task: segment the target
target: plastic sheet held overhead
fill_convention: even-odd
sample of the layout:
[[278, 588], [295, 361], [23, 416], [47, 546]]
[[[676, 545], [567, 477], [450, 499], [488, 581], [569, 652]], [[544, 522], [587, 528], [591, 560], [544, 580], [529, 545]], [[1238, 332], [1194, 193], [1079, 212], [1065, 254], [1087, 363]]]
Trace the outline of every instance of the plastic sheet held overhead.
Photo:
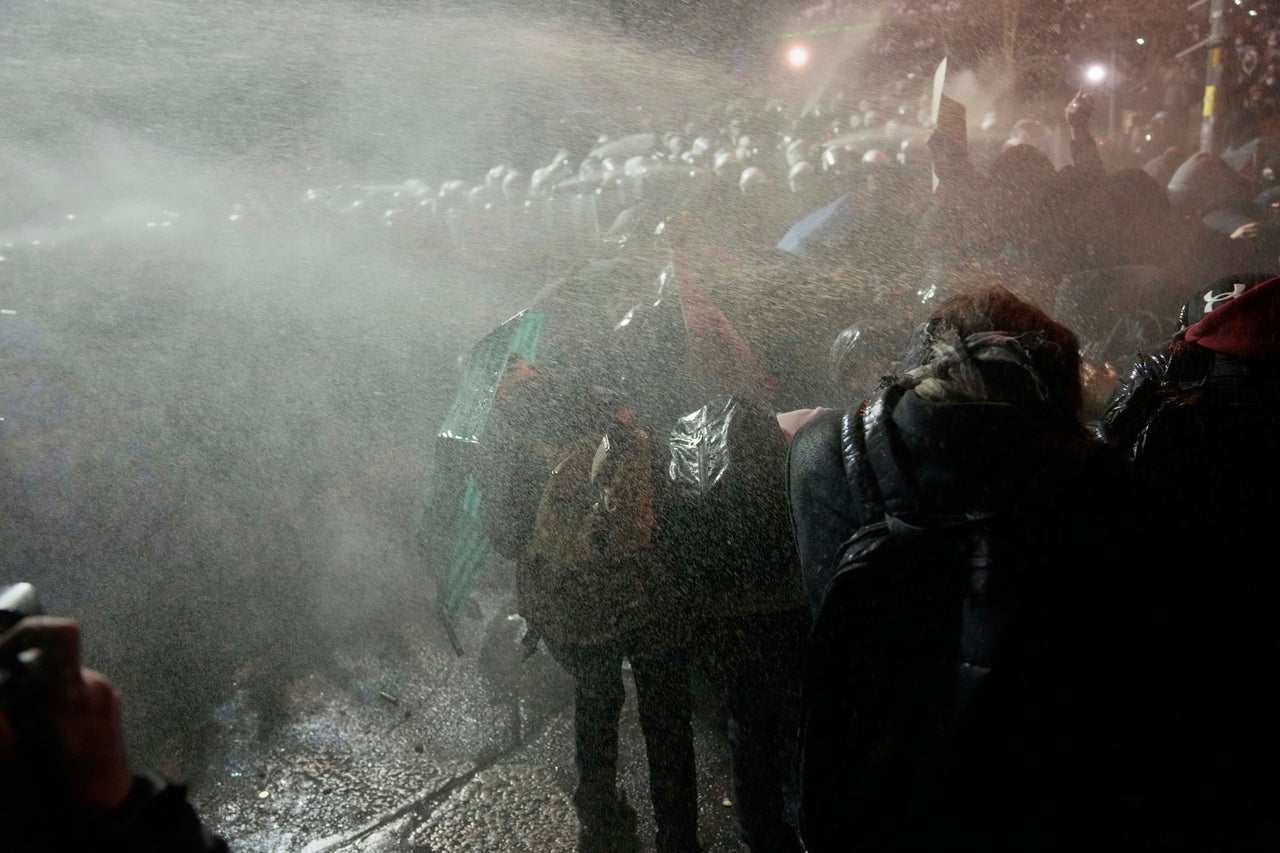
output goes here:
[[480, 507], [483, 496], [470, 472], [473, 454], [489, 418], [498, 385], [512, 356], [534, 362], [543, 330], [543, 313], [526, 309], [482, 338], [468, 354], [453, 404], [437, 432], [431, 491], [417, 535], [426, 572], [435, 574], [437, 585], [436, 607], [458, 655], [463, 651], [454, 629], [455, 620], [472, 593], [493, 549], [481, 522]]
[[463, 376], [453, 403], [437, 435], [438, 439], [457, 440], [473, 444], [477, 442], [487, 420], [498, 384], [510, 356], [514, 355], [532, 362], [536, 360], [537, 349], [543, 318], [541, 312], [523, 311], [488, 334], [473, 347], [466, 360]]
[[721, 614], [777, 610], [803, 606], [802, 588], [791, 534], [785, 486], [786, 439], [775, 413], [769, 407], [733, 396], [715, 396], [702, 407], [679, 418], [670, 432], [668, 474], [675, 496], [672, 506], [679, 507], [680, 522], [674, 526], [676, 543], [694, 579], [697, 592], [708, 607]]

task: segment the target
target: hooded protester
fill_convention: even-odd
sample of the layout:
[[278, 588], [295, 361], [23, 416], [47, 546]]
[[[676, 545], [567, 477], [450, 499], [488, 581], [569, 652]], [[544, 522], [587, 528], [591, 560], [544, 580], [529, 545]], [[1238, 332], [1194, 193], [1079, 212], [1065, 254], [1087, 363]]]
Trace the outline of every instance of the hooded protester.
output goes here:
[[[676, 514], [689, 538], [678, 550], [690, 564], [699, 602], [698, 641], [701, 668], [721, 696], [732, 767], [733, 801], [745, 850], [755, 853], [802, 853], [786, 804], [785, 786], [798, 706], [800, 663], [808, 622], [786, 507], [784, 429], [772, 410], [746, 401], [722, 395], [680, 419], [671, 432], [668, 474], [682, 503]], [[716, 541], [708, 547], [707, 532], [714, 530]]]
[[1242, 104], [1232, 112], [1226, 128], [1227, 147], [1233, 148], [1243, 145], [1259, 137], [1275, 132], [1276, 127], [1277, 109], [1275, 100], [1266, 87], [1259, 83], [1254, 83], [1247, 86]]
[[[639, 850], [637, 804], [629, 803], [618, 785], [620, 727], [629, 670], [646, 753], [657, 852], [697, 852], [697, 794], [692, 725], [693, 602], [685, 559], [677, 550], [677, 519], [667, 498], [664, 433], [697, 384], [686, 370], [693, 342], [712, 352], [717, 342], [732, 339], [706, 308], [697, 342], [687, 337], [684, 291], [674, 274], [657, 276], [670, 251], [655, 247], [584, 265], [545, 291], [533, 306], [541, 325], [535, 362], [512, 354], [497, 381], [493, 400], [469, 470], [481, 497], [477, 511], [493, 550], [513, 564], [516, 610], [528, 626], [523, 646], [531, 655], [541, 643], [574, 681], [574, 761], [577, 774], [572, 800], [579, 823], [578, 850], [583, 853]], [[664, 370], [662, 382], [650, 381], [656, 369]], [[716, 361], [740, 366], [743, 358]], [[666, 283], [655, 295], [655, 277]]]
[[[1138, 352], [1095, 427], [1100, 436], [1127, 451], [1141, 466], [1152, 465], [1151, 473], [1175, 484], [1211, 465], [1222, 477], [1241, 473], [1217, 461], [1229, 447], [1225, 445], [1208, 454], [1209, 445], [1196, 446], [1162, 436], [1164, 420], [1176, 412], [1194, 412], [1198, 406], [1224, 405], [1222, 417], [1235, 414], [1238, 406], [1249, 406], [1249, 423], [1267, 412], [1251, 405], [1267, 398], [1275, 367], [1280, 363], [1280, 279], [1270, 272], [1251, 272], [1222, 277], [1185, 304], [1180, 312], [1178, 332], [1155, 353]], [[1269, 428], [1256, 423], [1261, 435], [1269, 435]]]
[[1273, 545], [1270, 534], [1279, 510], [1280, 454], [1274, 438], [1280, 429], [1280, 278], [1267, 272], [1236, 274], [1219, 279], [1187, 302], [1180, 315], [1180, 330], [1159, 349], [1136, 354], [1094, 430], [1132, 458], [1139, 471], [1152, 480], [1163, 496], [1161, 529], [1173, 532], [1181, 554], [1166, 585], [1178, 591], [1172, 613], [1194, 615], [1194, 627], [1171, 634], [1181, 640], [1168, 654], [1199, 674], [1197, 690], [1187, 692], [1184, 760], [1189, 768], [1188, 808], [1195, 808], [1203, 849], [1262, 850], [1280, 844], [1280, 829], [1273, 806], [1279, 792], [1271, 769], [1280, 755], [1270, 691], [1259, 674], [1270, 670], [1278, 649], [1273, 623], [1280, 583], [1256, 558]]
[[1264, 71], [1259, 81], [1267, 96], [1274, 99], [1280, 99], [1280, 55], [1272, 53], [1267, 59]]
[[1165, 190], [1140, 168], [1122, 168], [1104, 176], [1084, 194], [1076, 224], [1082, 248], [1073, 267], [1064, 267], [1055, 285], [1052, 315], [1078, 333], [1087, 371], [1100, 370], [1087, 384], [1089, 414], [1097, 413], [1112, 388], [1110, 366], [1127, 359], [1135, 348], [1164, 338], [1174, 330], [1170, 320], [1188, 288], [1187, 268], [1193, 260], [1188, 253], [1187, 223], [1174, 217]]
[[[856, 849], [1074, 849], [1097, 840], [1099, 831], [1121, 846], [1154, 839], [1153, 813], [1164, 805], [1165, 791], [1158, 783], [1175, 757], [1163, 758], [1153, 742], [1162, 726], [1154, 670], [1135, 668], [1150, 653], [1141, 600], [1147, 587], [1139, 537], [1118, 535], [1117, 521], [1129, 522], [1146, 495], [1119, 454], [1089, 438], [1080, 421], [1081, 391], [1075, 334], [1001, 286], [970, 289], [942, 304], [918, 331], [896, 370], [860, 406], [820, 412], [796, 432], [789, 452], [789, 506], [807, 594], [817, 614], [847, 542], [865, 527], [882, 520], [867, 511], [878, 500], [851, 485], [850, 460], [859, 453], [855, 422], [882, 427], [917, 500], [906, 518], [961, 517], [975, 513], [1007, 514], [1019, 531], [1034, 531], [1035, 565], [1008, 575], [1016, 605], [1001, 643], [1010, 651], [993, 666], [1002, 686], [990, 694], [951, 750], [915, 769], [911, 786], [848, 790], [853, 781], [838, 770], [815, 789], [832, 808], [816, 816], [801, 799], [803, 838], [809, 851]], [[926, 677], [912, 647], [895, 650], [892, 639], [911, 633], [911, 613], [897, 613], [887, 600], [874, 616], [886, 633], [865, 639], [881, 683], [902, 684]], [[1108, 568], [1105, 593], [1063, 596], [1103, 554]], [[856, 811], [868, 822], [861, 825], [846, 816]], [[922, 790], [927, 796], [894, 793]]]
[[1058, 244], [1064, 228], [1070, 221], [1071, 188], [1065, 185], [1047, 156], [1033, 145], [1018, 145], [1007, 148], [993, 161], [988, 174], [990, 191], [988, 197], [989, 249], [995, 256], [1009, 258], [1039, 269], [1060, 269], [1067, 247]]
[[1086, 252], [1090, 268], [1126, 265], [1154, 265], [1180, 272], [1185, 241], [1179, 239], [1180, 231], [1165, 189], [1143, 169], [1125, 168], [1106, 175], [1091, 191], [1084, 204], [1092, 215], [1082, 218], [1087, 241]]

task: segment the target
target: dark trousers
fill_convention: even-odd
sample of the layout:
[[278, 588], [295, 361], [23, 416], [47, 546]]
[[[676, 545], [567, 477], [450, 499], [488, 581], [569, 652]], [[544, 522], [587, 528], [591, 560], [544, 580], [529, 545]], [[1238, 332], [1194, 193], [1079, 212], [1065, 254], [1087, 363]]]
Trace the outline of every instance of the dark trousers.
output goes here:
[[708, 653], [702, 660], [710, 681], [723, 691], [733, 775], [735, 808], [744, 841], [753, 853], [799, 853], [802, 849], [792, 824], [791, 810], [786, 799], [798, 717], [804, 643], [810, 619], [806, 608], [784, 611], [723, 617], [710, 625]]
[[575, 679], [575, 761], [579, 777], [573, 799], [580, 821], [586, 829], [606, 820], [616, 803], [619, 724], [626, 694], [621, 670], [624, 659], [630, 660], [637, 700], [639, 718], [646, 745], [650, 793], [657, 830], [658, 853], [690, 853], [698, 850], [696, 776], [691, 721], [690, 661], [686, 643], [657, 637], [658, 632], [641, 630], [598, 645], [549, 644], [552, 655]]

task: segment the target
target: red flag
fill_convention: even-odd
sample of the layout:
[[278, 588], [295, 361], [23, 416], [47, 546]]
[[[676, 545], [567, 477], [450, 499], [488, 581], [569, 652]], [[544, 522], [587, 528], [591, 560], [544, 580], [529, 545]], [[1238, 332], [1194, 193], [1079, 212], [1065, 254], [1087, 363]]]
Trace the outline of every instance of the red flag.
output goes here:
[[697, 277], [683, 253], [675, 249], [675, 266], [681, 306], [691, 359], [691, 370], [697, 378], [716, 380], [727, 393], [750, 398], [768, 400], [776, 393], [776, 382], [755, 356], [747, 342], [737, 331], [723, 313], [697, 283]]

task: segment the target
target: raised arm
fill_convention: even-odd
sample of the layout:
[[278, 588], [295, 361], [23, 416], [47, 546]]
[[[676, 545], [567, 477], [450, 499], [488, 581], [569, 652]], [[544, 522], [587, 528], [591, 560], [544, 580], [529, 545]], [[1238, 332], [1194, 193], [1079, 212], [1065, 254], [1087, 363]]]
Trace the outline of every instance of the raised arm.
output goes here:
[[1090, 122], [1095, 110], [1095, 106], [1092, 96], [1081, 89], [1066, 106], [1064, 113], [1071, 137], [1070, 148], [1073, 163], [1084, 180], [1094, 182], [1101, 180], [1104, 174], [1104, 168], [1096, 141], [1091, 132]]

